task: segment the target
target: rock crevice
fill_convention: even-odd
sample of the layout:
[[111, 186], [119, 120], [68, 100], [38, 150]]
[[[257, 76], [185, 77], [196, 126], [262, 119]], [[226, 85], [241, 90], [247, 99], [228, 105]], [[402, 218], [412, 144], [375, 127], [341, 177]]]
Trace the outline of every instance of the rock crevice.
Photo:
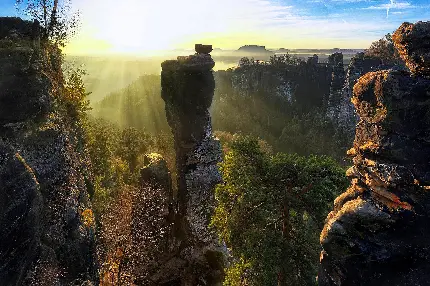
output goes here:
[[430, 22], [419, 22], [416, 24], [404, 23], [393, 36], [397, 48], [411, 71], [387, 70], [368, 73], [360, 78], [354, 88], [352, 101], [359, 117], [354, 144], [348, 153], [353, 159], [354, 166], [347, 171], [347, 176], [351, 178], [351, 187], [334, 201], [334, 209], [329, 215], [320, 238], [323, 249], [319, 274], [319, 285], [427, 285], [430, 278], [430, 251], [428, 245], [430, 231], [426, 225], [430, 217], [429, 173], [430, 147], [429, 133], [430, 127], [430, 81], [425, 67], [427, 63], [422, 43], [427, 43], [426, 52], [430, 49], [429, 41], [420, 41], [428, 38], [428, 33], [420, 34], [430, 28]]
[[219, 141], [213, 136], [209, 110], [214, 95], [215, 85], [212, 68], [215, 64], [209, 53], [212, 49], [211, 46], [196, 45], [197, 54], [186, 57], [180, 57], [176, 60], [163, 62], [162, 67], [162, 98], [164, 99], [167, 119], [174, 135], [177, 167], [177, 205], [175, 217], [175, 234], [173, 243], [177, 245], [178, 253], [166, 265], [162, 270], [164, 279], [169, 276], [169, 272], [177, 272], [171, 275], [185, 285], [221, 285], [223, 279], [224, 257], [223, 249], [214, 233], [209, 227], [211, 217], [215, 204], [214, 191], [215, 185], [221, 182], [221, 177], [217, 165], [222, 159], [221, 147]]

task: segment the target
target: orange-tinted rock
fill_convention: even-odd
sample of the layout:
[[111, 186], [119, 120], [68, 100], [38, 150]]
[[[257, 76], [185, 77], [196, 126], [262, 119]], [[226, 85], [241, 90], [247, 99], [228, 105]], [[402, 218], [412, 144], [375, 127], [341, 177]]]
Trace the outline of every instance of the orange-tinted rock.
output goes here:
[[[352, 101], [360, 118], [356, 128], [354, 147], [349, 153], [353, 158], [354, 166], [346, 172], [351, 181], [351, 186], [347, 191], [336, 199], [334, 209], [327, 218], [326, 224], [320, 238], [323, 249], [319, 274], [319, 285], [427, 285], [430, 278], [430, 230], [427, 226], [430, 216], [430, 195], [426, 190], [430, 183], [430, 81], [417, 68], [415, 74], [400, 71], [388, 70], [368, 73], [360, 78], [355, 86]], [[403, 38], [396, 36], [395, 41], [397, 47], [404, 45], [398, 41]], [[396, 33], [404, 30], [405, 23]], [[415, 31], [413, 26], [410, 31]]]
[[430, 22], [421, 22], [421, 21], [414, 24], [405, 22], [397, 29], [393, 35], [393, 39], [396, 47], [398, 50], [400, 55], [412, 73], [417, 75], [429, 77], [430, 75]]

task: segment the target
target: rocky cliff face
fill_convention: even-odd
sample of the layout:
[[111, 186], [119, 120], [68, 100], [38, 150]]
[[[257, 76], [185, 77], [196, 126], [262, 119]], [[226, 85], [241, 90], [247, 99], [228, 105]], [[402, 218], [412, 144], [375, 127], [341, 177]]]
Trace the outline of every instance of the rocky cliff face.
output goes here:
[[[380, 70], [382, 62], [380, 59], [368, 57], [362, 52], [356, 54], [351, 60], [346, 71], [342, 74], [340, 68], [335, 68], [333, 75], [338, 75], [333, 77], [332, 88], [330, 94], [329, 108], [327, 113], [329, 118], [335, 123], [337, 131], [347, 136], [348, 136], [348, 142], [352, 142], [354, 137], [355, 130], [355, 126], [358, 121], [352, 102], [351, 104], [353, 86], [355, 85], [360, 77], [368, 72], [373, 71]], [[338, 63], [340, 59], [339, 56], [334, 56], [337, 54], [332, 54], [333, 59], [329, 59], [329, 63], [331, 62], [335, 63], [335, 59], [338, 58]], [[343, 81], [340, 85], [340, 81], [343, 76]]]
[[342, 100], [342, 91], [345, 81], [345, 71], [343, 65], [343, 53], [335, 53], [328, 57], [328, 65], [332, 68], [331, 79], [330, 91], [328, 99], [327, 108], [327, 113], [328, 117], [334, 121], [338, 121], [338, 116], [340, 112], [340, 108]]
[[[55, 110], [56, 83], [45, 72], [47, 64], [44, 51], [40, 46], [37, 31], [38, 25], [15, 18], [0, 18], [0, 226], [0, 280], [2, 285], [85, 285], [90, 285], [96, 278], [96, 264], [94, 258], [94, 220], [90, 205], [86, 182], [85, 170], [87, 162], [80, 152], [80, 137], [69, 120]], [[58, 66], [51, 66], [52, 70], [59, 70]]]
[[359, 117], [353, 149], [348, 152], [353, 158], [354, 166], [346, 172], [351, 179], [351, 187], [335, 200], [334, 210], [330, 213], [320, 239], [323, 247], [319, 277], [319, 285], [427, 285], [429, 280], [430, 256], [428, 245], [430, 234], [427, 224], [430, 214], [430, 197], [428, 192], [430, 180], [428, 163], [430, 159], [429, 131], [430, 127], [429, 101], [430, 87], [427, 52], [430, 48], [430, 22], [420, 22], [416, 24], [404, 23], [393, 35], [396, 46], [412, 73], [394, 70], [371, 72], [360, 78], [355, 86], [352, 101]]
[[318, 57], [316, 56], [305, 62], [288, 63], [277, 65], [270, 65], [262, 63], [256, 63], [240, 67], [230, 72], [218, 73], [218, 77], [222, 80], [220, 84], [230, 85], [234, 91], [243, 96], [248, 96], [258, 94], [269, 97], [275, 97], [289, 102], [296, 107], [305, 111], [309, 111], [315, 108], [321, 108], [326, 105], [330, 91], [332, 72], [332, 67], [318, 63]]
[[[223, 248], [219, 245], [217, 237], [209, 228], [210, 219], [214, 206], [214, 186], [222, 180], [216, 164], [221, 161], [221, 147], [219, 141], [213, 137], [209, 111], [214, 93], [215, 83], [212, 72], [215, 63], [209, 54], [201, 53], [186, 57], [178, 57], [178, 60], [163, 62], [162, 67], [162, 96], [166, 105], [166, 115], [174, 136], [175, 143], [178, 180], [177, 207], [175, 221], [175, 239], [176, 255], [172, 259], [165, 263], [165, 267], [161, 269], [160, 273], [164, 273], [164, 284], [174, 281], [183, 285], [221, 285], [223, 278], [224, 259]], [[170, 276], [172, 280], [165, 280]]]

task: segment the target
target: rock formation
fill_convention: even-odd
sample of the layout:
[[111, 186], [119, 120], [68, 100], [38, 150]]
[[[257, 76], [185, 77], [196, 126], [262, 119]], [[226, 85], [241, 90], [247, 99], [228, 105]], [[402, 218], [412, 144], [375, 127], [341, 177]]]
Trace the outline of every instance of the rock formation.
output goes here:
[[353, 157], [354, 166], [347, 171], [347, 176], [351, 178], [351, 187], [335, 200], [334, 209], [329, 215], [320, 238], [323, 249], [319, 274], [319, 285], [427, 285], [430, 278], [430, 250], [429, 246], [430, 230], [427, 225], [430, 218], [430, 167], [429, 109], [430, 79], [428, 50], [430, 50], [430, 22], [419, 22], [415, 24], [405, 23], [392, 35], [396, 46], [412, 73], [398, 70], [388, 70], [371, 72], [360, 78], [355, 86], [352, 101], [360, 118], [357, 126], [354, 147], [347, 153]]
[[[337, 79], [341, 77], [340, 68], [337, 72], [338, 76], [332, 84], [332, 89], [330, 95], [330, 99], [328, 113], [329, 118], [332, 119], [335, 124], [337, 131], [348, 137], [346, 142], [352, 142], [354, 137], [355, 126], [358, 121], [353, 105], [351, 102], [353, 88], [360, 77], [368, 72], [379, 70], [382, 63], [381, 59], [368, 57], [362, 52], [356, 54], [351, 60], [343, 76], [344, 78], [343, 86], [339, 88]], [[336, 59], [329, 59], [329, 64]], [[337, 54], [334, 54], [330, 57], [333, 57]], [[343, 67], [343, 61], [342, 63], [342, 69]]]
[[307, 62], [308, 64], [313, 65], [317, 65], [319, 60], [319, 59], [318, 55], [314, 54], [312, 57], [308, 57]]
[[328, 117], [332, 119], [333, 121], [337, 121], [339, 112], [342, 95], [342, 90], [344, 85], [345, 79], [345, 73], [343, 65], [343, 53], [335, 53], [330, 55], [328, 59], [328, 65], [332, 70], [331, 79], [330, 92], [328, 102], [327, 113]]
[[[79, 151], [80, 146], [79, 135], [70, 121], [55, 110], [54, 103], [59, 90], [51, 78], [47, 76], [46, 67], [51, 64], [46, 61], [45, 53], [39, 50], [39, 41], [35, 24], [15, 18], [0, 18], [0, 226], [0, 285], [89, 285], [96, 280], [96, 265], [94, 257], [94, 219], [89, 200], [86, 169], [87, 165], [86, 159]], [[51, 66], [52, 70], [59, 70], [59, 66]]]
[[170, 261], [166, 262], [160, 271], [164, 277], [163, 284], [170, 283], [166, 278], [170, 274], [174, 280], [169, 281], [180, 281], [181, 285], [221, 285], [223, 277], [224, 259], [223, 249], [219, 244], [217, 237], [209, 228], [211, 214], [215, 204], [214, 193], [214, 186], [222, 180], [217, 165], [222, 156], [220, 142], [213, 137], [209, 111], [214, 93], [215, 84], [212, 69], [215, 64], [210, 55], [206, 53], [197, 53], [188, 57], [178, 57], [178, 60], [167, 61], [162, 64], [162, 94], [165, 104], [167, 118], [175, 139], [176, 160], [178, 177], [177, 206], [175, 221], [175, 234], [177, 253]]
[[212, 45], [208, 45], [196, 44], [195, 46], [195, 50], [197, 53], [198, 54], [211, 54], [209, 53], [213, 51]]

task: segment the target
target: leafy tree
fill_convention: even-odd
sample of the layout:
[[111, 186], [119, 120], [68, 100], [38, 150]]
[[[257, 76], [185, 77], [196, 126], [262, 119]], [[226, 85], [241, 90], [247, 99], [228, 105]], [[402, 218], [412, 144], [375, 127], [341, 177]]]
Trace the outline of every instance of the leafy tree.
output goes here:
[[39, 23], [42, 29], [41, 33], [42, 39], [51, 41], [53, 43], [60, 46], [64, 46], [68, 39], [75, 34], [79, 25], [79, 12], [71, 13], [71, 0], [16, 0], [17, 7], [21, 9], [30, 17]]
[[301, 157], [297, 155], [280, 154], [272, 155], [261, 150], [259, 141], [246, 137], [239, 137], [231, 145], [231, 151], [227, 153], [221, 166], [224, 182], [216, 188], [217, 205], [212, 222], [220, 236], [231, 250], [235, 261], [227, 270], [226, 285], [315, 285], [319, 253], [319, 234], [334, 199], [348, 185], [343, 170], [330, 158], [322, 156]]
[[271, 56], [269, 61], [272, 66], [279, 67], [284, 67], [288, 65], [294, 65], [292, 66], [298, 65], [303, 61], [295, 56], [291, 56], [291, 55], [287, 53], [282, 55], [277, 55]]
[[63, 94], [60, 98], [64, 105], [69, 116], [73, 119], [83, 119], [87, 111], [90, 110], [89, 103], [87, 98], [90, 93], [86, 91], [86, 88], [83, 81], [83, 77], [86, 73], [86, 71], [80, 68], [72, 68], [72, 67], [65, 70], [65, 80], [64, 85]]
[[389, 33], [381, 39], [372, 43], [370, 47], [365, 51], [365, 55], [371, 57], [376, 57], [380, 58], [383, 62], [383, 64], [390, 65], [395, 64], [399, 64], [402, 62], [396, 48], [394, 46], [392, 35]]

